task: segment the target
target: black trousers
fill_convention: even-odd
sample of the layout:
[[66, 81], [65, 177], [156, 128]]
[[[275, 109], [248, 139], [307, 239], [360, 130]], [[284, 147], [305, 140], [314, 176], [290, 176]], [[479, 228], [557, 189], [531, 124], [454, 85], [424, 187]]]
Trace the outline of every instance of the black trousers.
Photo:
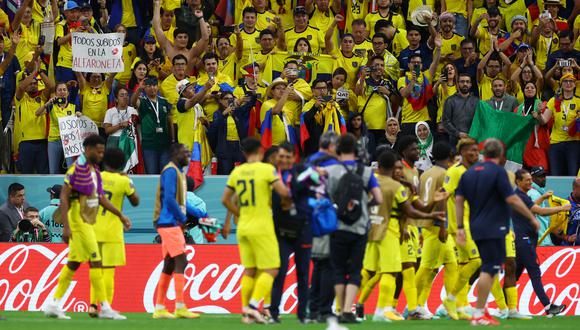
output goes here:
[[535, 293], [542, 304], [546, 306], [550, 304], [550, 301], [544, 289], [541, 279], [541, 271], [537, 260], [536, 247], [537, 237], [524, 238], [520, 237], [516, 237], [516, 278], [519, 279], [525, 267], [527, 271]]
[[338, 230], [331, 234], [330, 241], [331, 260], [334, 270], [334, 285], [345, 284], [343, 285], [351, 284], [360, 286], [361, 280], [361, 272], [367, 239], [367, 235], [360, 235], [345, 231]]
[[298, 303], [297, 313], [298, 319], [305, 319], [309, 296], [308, 291], [309, 274], [312, 243], [312, 236], [309, 224], [305, 224], [301, 236], [295, 240], [289, 240], [282, 237], [278, 237], [281, 265], [277, 277], [275, 278], [272, 290], [270, 312], [273, 318], [278, 318], [280, 311], [279, 307], [281, 302], [284, 284], [287, 273], [290, 255], [294, 252], [294, 258], [296, 270]]
[[327, 316], [332, 314], [332, 306], [335, 296], [333, 276], [334, 272], [330, 258], [325, 258], [323, 259], [312, 259], [313, 267], [309, 301], [309, 318], [314, 319]]

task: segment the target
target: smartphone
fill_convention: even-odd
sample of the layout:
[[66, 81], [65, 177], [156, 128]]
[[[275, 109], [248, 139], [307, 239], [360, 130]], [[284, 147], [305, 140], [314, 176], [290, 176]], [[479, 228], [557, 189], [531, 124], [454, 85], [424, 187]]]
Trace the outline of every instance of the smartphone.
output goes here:
[[225, 26], [223, 27], [223, 31], [226, 33], [233, 33], [235, 30], [235, 25], [231, 25], [229, 26]]
[[325, 95], [321, 98], [323, 102], [328, 102], [332, 100], [332, 96], [330, 95]]
[[420, 67], [418, 66], [414, 66], [414, 71], [417, 78], [420, 76], [421, 72]]
[[442, 71], [441, 77], [443, 81], [447, 81], [449, 72], [448, 73], [448, 69], [446, 66]]

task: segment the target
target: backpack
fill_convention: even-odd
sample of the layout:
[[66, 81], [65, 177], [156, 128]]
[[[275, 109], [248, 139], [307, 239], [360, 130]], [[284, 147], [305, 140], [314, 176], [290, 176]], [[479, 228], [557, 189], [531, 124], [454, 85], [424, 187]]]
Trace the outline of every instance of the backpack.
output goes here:
[[362, 215], [362, 199], [365, 192], [365, 184], [363, 181], [364, 166], [359, 163], [355, 171], [351, 171], [347, 166], [343, 165], [347, 172], [343, 175], [341, 177], [338, 182], [338, 188], [334, 195], [334, 201], [337, 206], [336, 214], [339, 219], [347, 225], [353, 225]]

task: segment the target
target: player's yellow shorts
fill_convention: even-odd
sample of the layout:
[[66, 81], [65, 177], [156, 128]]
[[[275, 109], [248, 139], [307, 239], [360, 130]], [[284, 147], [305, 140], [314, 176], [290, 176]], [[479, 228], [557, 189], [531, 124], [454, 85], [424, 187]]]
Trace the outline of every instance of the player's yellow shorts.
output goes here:
[[237, 236], [239, 248], [240, 257], [242, 265], [246, 268], [268, 269], [279, 268], [280, 266], [280, 258], [278, 241], [275, 235], [242, 235], [238, 234]]
[[388, 231], [384, 239], [378, 242], [368, 242], [365, 251], [365, 256], [363, 260], [363, 268], [372, 272], [391, 273], [396, 273], [402, 271], [401, 262], [401, 257], [399, 243], [399, 239], [392, 231]]
[[463, 246], [457, 244], [455, 235], [453, 235], [454, 245], [455, 250], [457, 254], [457, 261], [461, 264], [469, 262], [469, 260], [474, 259], [480, 258], [479, 252], [477, 247], [474, 241], [471, 237], [471, 235], [466, 232], [466, 244]]
[[411, 240], [415, 254], [416, 258], [421, 258], [422, 251], [420, 243], [420, 238], [419, 228], [413, 225], [409, 225], [408, 228], [409, 232], [411, 236]]
[[429, 269], [438, 269], [442, 264], [457, 263], [457, 259], [455, 253], [452, 242], [453, 238], [449, 236], [446, 242], [442, 243], [439, 239], [439, 233], [440, 227], [436, 226], [422, 227], [423, 243], [421, 261], [421, 267]]
[[514, 232], [511, 229], [506, 235], [505, 239], [506, 251], [506, 258], [514, 258], [516, 257], [515, 236]]
[[415, 245], [412, 238], [410, 238], [410, 239], [401, 243], [400, 246], [401, 262], [404, 263], [415, 263], [417, 260], [417, 256], [415, 248]]
[[72, 235], [69, 240], [69, 251], [68, 260], [75, 262], [84, 262], [88, 261], [93, 262], [100, 261], [101, 259], [95, 234], [92, 225], [84, 224], [79, 226], [75, 226], [75, 230], [71, 232]]
[[102, 260], [102, 266], [106, 267], [125, 266], [126, 262], [125, 244], [121, 242], [98, 242], [98, 247]]

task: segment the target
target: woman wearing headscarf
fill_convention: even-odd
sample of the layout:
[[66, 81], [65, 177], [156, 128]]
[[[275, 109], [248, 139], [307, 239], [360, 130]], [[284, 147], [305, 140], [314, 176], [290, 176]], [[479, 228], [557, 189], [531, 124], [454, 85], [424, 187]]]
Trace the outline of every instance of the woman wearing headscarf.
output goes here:
[[389, 146], [392, 150], [393, 149], [397, 141], [398, 136], [400, 131], [401, 131], [400, 127], [399, 122], [396, 117], [391, 117], [387, 119], [387, 127], [385, 133], [386, 142], [385, 144]]
[[419, 142], [418, 144], [420, 153], [419, 156], [419, 160], [414, 164], [422, 173], [432, 167], [432, 159], [431, 161], [432, 154], [433, 140], [433, 136], [430, 129], [428, 124], [424, 121], [419, 121], [415, 126], [415, 133], [417, 137]]
[[537, 96], [537, 88], [535, 82], [529, 81], [523, 86], [524, 100], [514, 111], [516, 114], [524, 116], [532, 116], [537, 122], [531, 135], [527, 142], [523, 156], [524, 166], [529, 167], [541, 166], [547, 171], [549, 170], [548, 163], [548, 151], [550, 147], [549, 129], [546, 124], [548, 123], [543, 117], [546, 112], [546, 105]]

